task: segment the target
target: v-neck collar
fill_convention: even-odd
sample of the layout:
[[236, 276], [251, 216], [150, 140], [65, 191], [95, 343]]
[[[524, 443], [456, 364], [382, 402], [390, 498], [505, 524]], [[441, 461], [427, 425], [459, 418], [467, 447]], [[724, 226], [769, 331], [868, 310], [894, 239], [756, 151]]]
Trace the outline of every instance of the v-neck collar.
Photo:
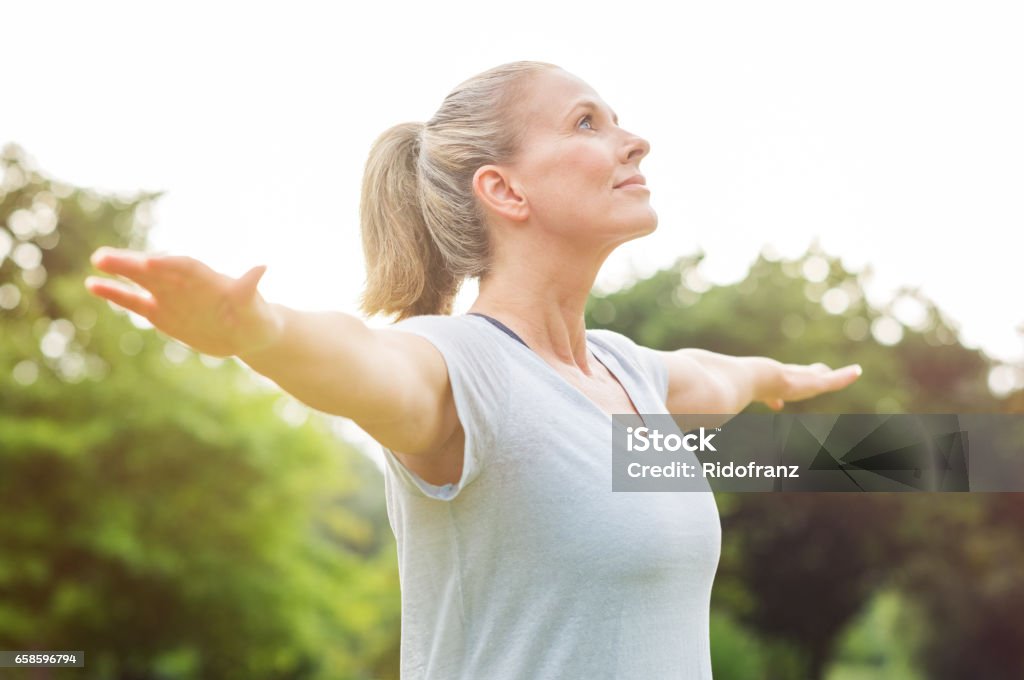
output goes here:
[[[468, 318], [476, 318], [495, 331], [505, 337], [505, 341], [513, 340], [517, 351], [525, 352], [535, 361], [542, 365], [550, 375], [560, 383], [575, 393], [610, 422], [614, 425], [614, 419], [580, 389], [568, 381], [521, 340], [517, 342], [487, 319], [479, 315], [463, 314]], [[621, 369], [621, 364], [598, 343], [592, 342], [587, 329], [585, 333], [587, 348], [595, 358], [612, 376], [619, 383], [636, 412], [628, 414], [639, 418], [647, 426], [646, 422], [640, 414], [643, 413], [637, 399], [630, 389], [628, 382], [609, 364], [614, 364]], [[594, 349], [599, 348], [601, 357], [598, 352]]]

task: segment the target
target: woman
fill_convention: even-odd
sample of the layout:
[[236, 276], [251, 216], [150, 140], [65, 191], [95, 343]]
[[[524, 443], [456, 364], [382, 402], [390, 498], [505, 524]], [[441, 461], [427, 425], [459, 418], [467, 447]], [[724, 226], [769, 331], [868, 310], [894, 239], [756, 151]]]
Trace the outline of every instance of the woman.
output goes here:
[[[593, 88], [552, 64], [524, 61], [498, 66], [458, 85], [427, 124], [398, 124], [375, 140], [364, 175], [361, 215], [368, 279], [361, 310], [397, 314], [393, 327], [373, 330], [350, 314], [301, 312], [264, 301], [255, 288], [266, 267], [256, 267], [237, 280], [218, 274], [194, 259], [101, 249], [92, 258], [98, 269], [127, 277], [149, 290], [148, 296], [92, 276], [86, 284], [92, 292], [146, 317], [158, 329], [213, 357], [234, 355], [313, 408], [352, 419], [385, 447], [387, 512], [397, 539], [402, 593], [402, 676], [412, 678], [711, 678], [707, 609], [720, 549], [720, 519], [712, 493], [612, 493], [608, 448], [613, 414], [676, 413], [734, 414], [756, 400], [774, 407], [848, 385], [860, 368], [786, 365], [764, 357], [730, 357], [700, 350], [654, 351], [612, 331], [584, 329], [584, 305], [601, 265], [616, 246], [654, 231], [657, 221], [640, 168], [650, 144], [624, 129]], [[467, 315], [450, 316], [453, 299], [467, 277], [479, 278], [479, 295]]]

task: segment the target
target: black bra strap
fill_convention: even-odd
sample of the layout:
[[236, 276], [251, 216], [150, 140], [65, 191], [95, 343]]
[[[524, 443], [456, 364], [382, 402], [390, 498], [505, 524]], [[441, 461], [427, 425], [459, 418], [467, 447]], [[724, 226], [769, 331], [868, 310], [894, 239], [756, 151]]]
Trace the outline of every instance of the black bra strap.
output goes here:
[[529, 349], [529, 346], [514, 332], [498, 320], [485, 314], [473, 312], [468, 312], [468, 314], [479, 316], [487, 320], [507, 334], [525, 346]]

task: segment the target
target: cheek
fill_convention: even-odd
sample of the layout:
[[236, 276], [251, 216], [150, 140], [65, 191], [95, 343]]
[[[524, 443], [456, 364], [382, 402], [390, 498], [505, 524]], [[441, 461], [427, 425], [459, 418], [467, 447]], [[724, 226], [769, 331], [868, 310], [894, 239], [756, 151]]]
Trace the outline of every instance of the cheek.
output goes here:
[[607, 214], [608, 206], [605, 200], [611, 200], [614, 169], [614, 163], [609, 160], [607, 152], [590, 144], [577, 144], [552, 153], [543, 158], [534, 159], [531, 175], [531, 201], [536, 212], [542, 219], [560, 222], [568, 220], [579, 223], [592, 223], [596, 215]]
[[589, 185], [598, 185], [607, 184], [609, 189], [611, 185], [610, 175], [612, 164], [602, 150], [589, 147], [585, 147], [578, 150], [573, 156], [570, 162], [575, 175], [579, 178], [580, 182]]
[[610, 173], [613, 172], [614, 159], [610, 158], [607, 150], [592, 140], [579, 140], [574, 143], [563, 147], [559, 153], [552, 154], [547, 165], [546, 171], [565, 178], [565, 183], [570, 184], [589, 186], [597, 182], [610, 182]]

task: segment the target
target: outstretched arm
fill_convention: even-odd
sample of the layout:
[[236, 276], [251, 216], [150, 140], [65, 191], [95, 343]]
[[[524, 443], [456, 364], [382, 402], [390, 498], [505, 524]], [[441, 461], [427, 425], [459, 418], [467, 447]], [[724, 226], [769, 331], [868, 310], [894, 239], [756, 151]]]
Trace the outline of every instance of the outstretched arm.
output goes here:
[[446, 366], [439, 352], [424, 338], [390, 329], [372, 329], [357, 317], [340, 312], [305, 312], [266, 302], [255, 289], [266, 267], [255, 267], [237, 280], [219, 273], [192, 257], [152, 255], [128, 250], [103, 247], [92, 255], [92, 262], [100, 271], [125, 277], [145, 289], [136, 291], [110, 278], [88, 277], [84, 283], [90, 292], [145, 317], [158, 330], [203, 353], [218, 357], [235, 356], [311, 408], [352, 419], [384, 446], [411, 454], [433, 451], [450, 436], [458, 422], [451, 399]]
[[770, 358], [758, 356], [739, 357], [720, 354], [697, 348], [685, 348], [678, 350], [657, 352], [668, 368], [669, 386], [666, 407], [671, 414], [738, 414], [753, 402], [761, 402], [776, 410], [782, 409], [786, 401], [798, 401], [846, 387], [859, 377], [862, 368], [856, 364], [833, 370], [823, 363], [809, 365], [785, 364]]

